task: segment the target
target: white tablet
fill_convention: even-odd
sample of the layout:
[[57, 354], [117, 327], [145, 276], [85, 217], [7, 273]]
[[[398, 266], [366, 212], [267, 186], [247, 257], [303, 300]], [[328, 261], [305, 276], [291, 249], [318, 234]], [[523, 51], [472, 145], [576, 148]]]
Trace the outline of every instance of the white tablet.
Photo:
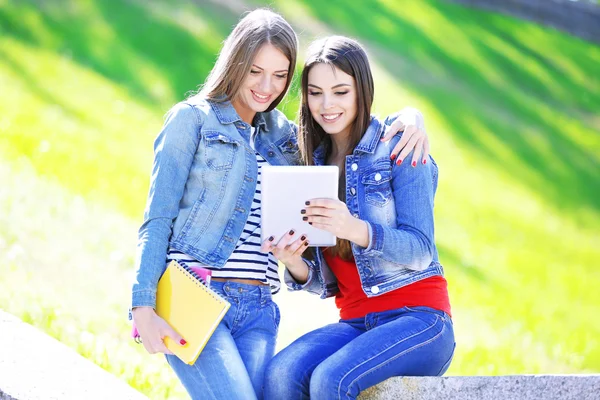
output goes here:
[[261, 171], [262, 199], [261, 241], [265, 241], [268, 237], [273, 236], [278, 240], [286, 233], [293, 229], [295, 233], [292, 240], [296, 240], [301, 234], [306, 234], [310, 246], [334, 246], [337, 238], [329, 232], [315, 228], [302, 220], [301, 210], [306, 207], [305, 202], [310, 199], [317, 198], [325, 198], [338, 199], [338, 184], [339, 170], [337, 166], [276, 166], [264, 165]]

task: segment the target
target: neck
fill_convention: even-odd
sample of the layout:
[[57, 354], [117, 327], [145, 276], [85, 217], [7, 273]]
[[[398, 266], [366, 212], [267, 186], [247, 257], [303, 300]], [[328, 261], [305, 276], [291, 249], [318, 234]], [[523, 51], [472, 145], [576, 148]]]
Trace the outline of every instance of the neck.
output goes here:
[[330, 136], [331, 140], [331, 155], [335, 157], [344, 157], [348, 153], [350, 144], [349, 132], [341, 132]]
[[252, 125], [252, 123], [256, 114], [257, 113], [247, 108], [240, 105], [239, 101], [235, 100], [233, 100], [231, 104], [234, 108], [242, 120], [250, 125]]

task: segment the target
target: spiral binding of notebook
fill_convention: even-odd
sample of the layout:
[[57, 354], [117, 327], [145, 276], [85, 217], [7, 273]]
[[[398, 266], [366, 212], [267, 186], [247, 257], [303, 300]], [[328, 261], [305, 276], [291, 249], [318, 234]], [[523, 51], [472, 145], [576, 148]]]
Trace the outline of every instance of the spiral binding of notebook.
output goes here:
[[[204, 278], [196, 271], [194, 267], [188, 266], [185, 262], [178, 260], [171, 260], [177, 267], [182, 269], [190, 275], [191, 275], [190, 279], [194, 279], [202, 283], [205, 288], [208, 289], [209, 294], [210, 294], [214, 297], [226, 302], [227, 300], [225, 299], [219, 294], [210, 288], [210, 284], [208, 280]], [[210, 278], [210, 270], [203, 269], [206, 271], [208, 277]]]

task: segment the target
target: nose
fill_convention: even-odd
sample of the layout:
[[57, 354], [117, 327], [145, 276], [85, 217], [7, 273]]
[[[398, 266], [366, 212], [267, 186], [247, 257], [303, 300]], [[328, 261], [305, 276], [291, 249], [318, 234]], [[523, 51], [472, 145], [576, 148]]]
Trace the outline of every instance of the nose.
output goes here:
[[271, 82], [271, 77], [266, 74], [262, 77], [262, 78], [260, 82], [260, 90], [265, 94], [266, 94], [270, 93], [271, 86], [272, 80]]
[[332, 108], [334, 105], [334, 100], [332, 96], [323, 94], [323, 105], [324, 109]]

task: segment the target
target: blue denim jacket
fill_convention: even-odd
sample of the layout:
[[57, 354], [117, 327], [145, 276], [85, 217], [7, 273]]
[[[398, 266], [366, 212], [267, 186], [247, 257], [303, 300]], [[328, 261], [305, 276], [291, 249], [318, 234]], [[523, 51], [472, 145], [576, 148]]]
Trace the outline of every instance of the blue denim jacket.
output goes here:
[[[132, 307], [143, 306], [155, 306], [157, 282], [164, 272], [167, 251], [169, 246], [193, 257], [202, 263], [215, 267], [222, 267], [232, 253], [249, 215], [257, 180], [257, 164], [254, 150], [249, 145], [250, 125], [242, 121], [230, 102], [216, 103], [196, 96], [174, 106], [167, 115], [165, 123], [154, 144], [154, 161], [143, 225], [139, 229], [136, 259], [136, 278], [132, 292]], [[287, 165], [300, 163], [297, 145], [297, 127], [277, 109], [267, 113], [257, 113], [254, 122], [256, 130], [255, 149], [272, 165]]]
[[[366, 248], [351, 244], [363, 290], [368, 297], [380, 295], [434, 275], [443, 275], [443, 269], [438, 260], [438, 255], [434, 240], [434, 225], [433, 208], [439, 170], [431, 157], [428, 163], [413, 168], [408, 161], [396, 166], [390, 158], [391, 151], [402, 136], [398, 135], [386, 143], [379, 140], [396, 117], [391, 117], [382, 122], [374, 116], [367, 131], [351, 155], [346, 157], [346, 204], [351, 214], [367, 222], [370, 245]], [[285, 276], [286, 284], [293, 290], [305, 290], [318, 294], [323, 298], [334, 296], [339, 291], [336, 279], [323, 257], [321, 249], [315, 248], [313, 261], [306, 260], [310, 265], [308, 281], [304, 284], [297, 283], [286, 269]], [[324, 164], [325, 148], [321, 146], [314, 151], [315, 165]]]

